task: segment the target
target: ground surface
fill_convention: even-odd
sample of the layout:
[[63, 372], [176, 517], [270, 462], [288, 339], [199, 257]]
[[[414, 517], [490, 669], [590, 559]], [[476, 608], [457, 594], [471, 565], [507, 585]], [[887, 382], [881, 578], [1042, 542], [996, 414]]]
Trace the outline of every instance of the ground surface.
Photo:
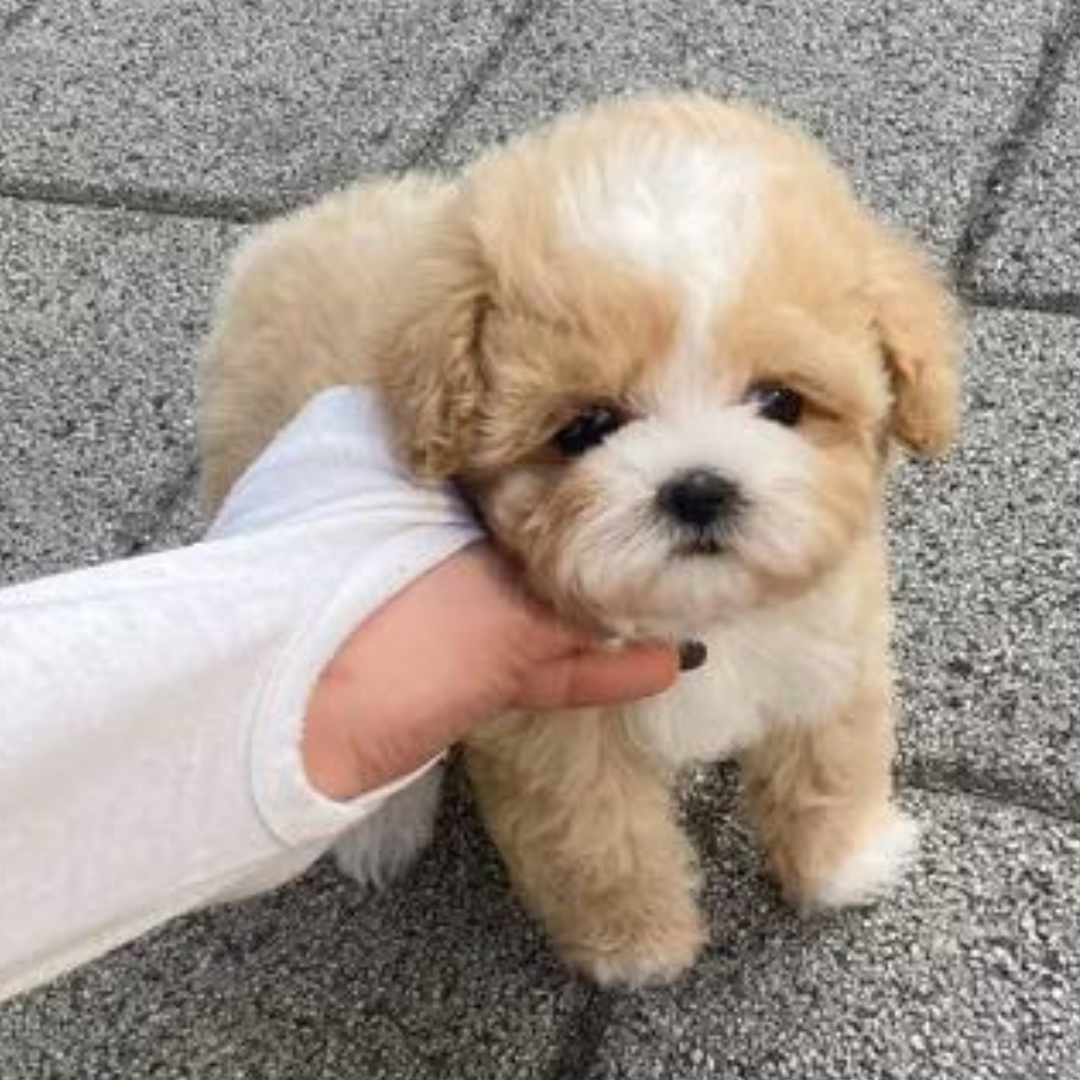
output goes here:
[[778, 904], [735, 817], [732, 777], [706, 777], [692, 790], [687, 817], [705, 857], [714, 943], [692, 975], [671, 990], [601, 994], [565, 975], [508, 894], [499, 866], [460, 792], [448, 801], [437, 845], [406, 884], [377, 899], [361, 898], [326, 865], [274, 896], [185, 921], [0, 1011], [0, 1076], [5, 1080], [192, 1078], [727, 1078], [1047, 1079], [1080, 1077], [1080, 432], [1076, 419], [1080, 332], [1080, 3], [1057, 0], [828, 0], [813, 5], [746, 0], [450, 2], [0, 0], [0, 576], [16, 581], [194, 536], [191, 362], [223, 258], [248, 223], [367, 171], [460, 163], [489, 141], [600, 94], [644, 87], [692, 86], [756, 97], [787, 111], [823, 137], [874, 205], [924, 238], [954, 273], [971, 312], [966, 429], [959, 451], [944, 465], [904, 468], [893, 489], [898, 639], [906, 717], [900, 769], [904, 800], [927, 824], [923, 858], [896, 898], [873, 912], [804, 923]]

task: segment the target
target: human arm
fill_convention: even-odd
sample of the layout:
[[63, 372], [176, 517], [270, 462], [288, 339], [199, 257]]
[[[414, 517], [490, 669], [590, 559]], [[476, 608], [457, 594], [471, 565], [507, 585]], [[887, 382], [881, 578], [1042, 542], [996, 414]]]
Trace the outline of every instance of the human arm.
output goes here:
[[[413, 582], [431, 584], [482, 535], [459, 501], [445, 488], [414, 484], [390, 460], [372, 402], [354, 391], [334, 391], [317, 399], [241, 480], [204, 543], [18, 586], [0, 593], [0, 998], [24, 990], [183, 913], [221, 897], [272, 886], [300, 872], [341, 832], [379, 810], [387, 796], [411, 779], [473, 715], [461, 710], [433, 740], [431, 731], [391, 762], [384, 754], [356, 787], [314, 786], [302, 744], [311, 691], [352, 643], [370, 640], [355, 629]], [[387, 669], [375, 663], [374, 676], [388, 690]], [[485, 704], [500, 704], [505, 684]]]

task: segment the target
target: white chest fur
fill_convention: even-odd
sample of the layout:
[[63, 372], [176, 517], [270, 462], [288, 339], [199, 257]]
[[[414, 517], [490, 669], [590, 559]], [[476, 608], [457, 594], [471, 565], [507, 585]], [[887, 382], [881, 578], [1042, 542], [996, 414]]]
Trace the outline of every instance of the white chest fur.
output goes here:
[[674, 766], [725, 758], [760, 739], [771, 723], [812, 723], [844, 705], [856, 685], [865, 643], [856, 624], [854, 598], [849, 589], [832, 588], [774, 607], [755, 611], [717, 627], [703, 637], [710, 653], [704, 667], [684, 675], [670, 691], [632, 707], [626, 715], [635, 739]]

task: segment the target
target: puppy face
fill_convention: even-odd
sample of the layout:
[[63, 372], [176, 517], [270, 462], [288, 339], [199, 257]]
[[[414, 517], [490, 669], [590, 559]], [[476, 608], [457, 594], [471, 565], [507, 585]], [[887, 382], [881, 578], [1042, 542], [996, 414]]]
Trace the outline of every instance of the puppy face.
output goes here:
[[949, 300], [915, 254], [866, 218], [829, 162], [799, 136], [757, 115], [694, 98], [617, 104], [562, 123], [480, 163], [467, 182], [457, 216], [427, 271], [430, 290], [423, 315], [388, 377], [390, 400], [413, 462], [421, 471], [458, 474], [472, 490], [492, 532], [521, 563], [535, 591], [578, 619], [630, 636], [685, 634], [754, 606], [805, 590], [840, 561], [858, 535], [874, 525], [885, 453], [890, 436], [931, 451], [947, 442], [954, 416], [953, 340]]

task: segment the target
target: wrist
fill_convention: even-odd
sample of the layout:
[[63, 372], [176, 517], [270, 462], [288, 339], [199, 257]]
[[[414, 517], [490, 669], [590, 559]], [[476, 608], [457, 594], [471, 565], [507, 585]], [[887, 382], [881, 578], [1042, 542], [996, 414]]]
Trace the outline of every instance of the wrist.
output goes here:
[[336, 801], [350, 801], [406, 777], [434, 759], [446, 748], [439, 740], [397, 714], [392, 703], [382, 692], [388, 673], [366, 662], [368, 652], [355, 646], [361, 632], [356, 631], [317, 681], [307, 705], [300, 752], [309, 784], [321, 794]]
[[373, 789], [355, 762], [351, 747], [351, 743], [343, 726], [334, 715], [334, 710], [327, 707], [325, 694], [320, 693], [321, 679], [314, 692], [305, 717], [301, 747], [301, 755], [308, 782], [319, 794], [336, 801], [348, 801]]

